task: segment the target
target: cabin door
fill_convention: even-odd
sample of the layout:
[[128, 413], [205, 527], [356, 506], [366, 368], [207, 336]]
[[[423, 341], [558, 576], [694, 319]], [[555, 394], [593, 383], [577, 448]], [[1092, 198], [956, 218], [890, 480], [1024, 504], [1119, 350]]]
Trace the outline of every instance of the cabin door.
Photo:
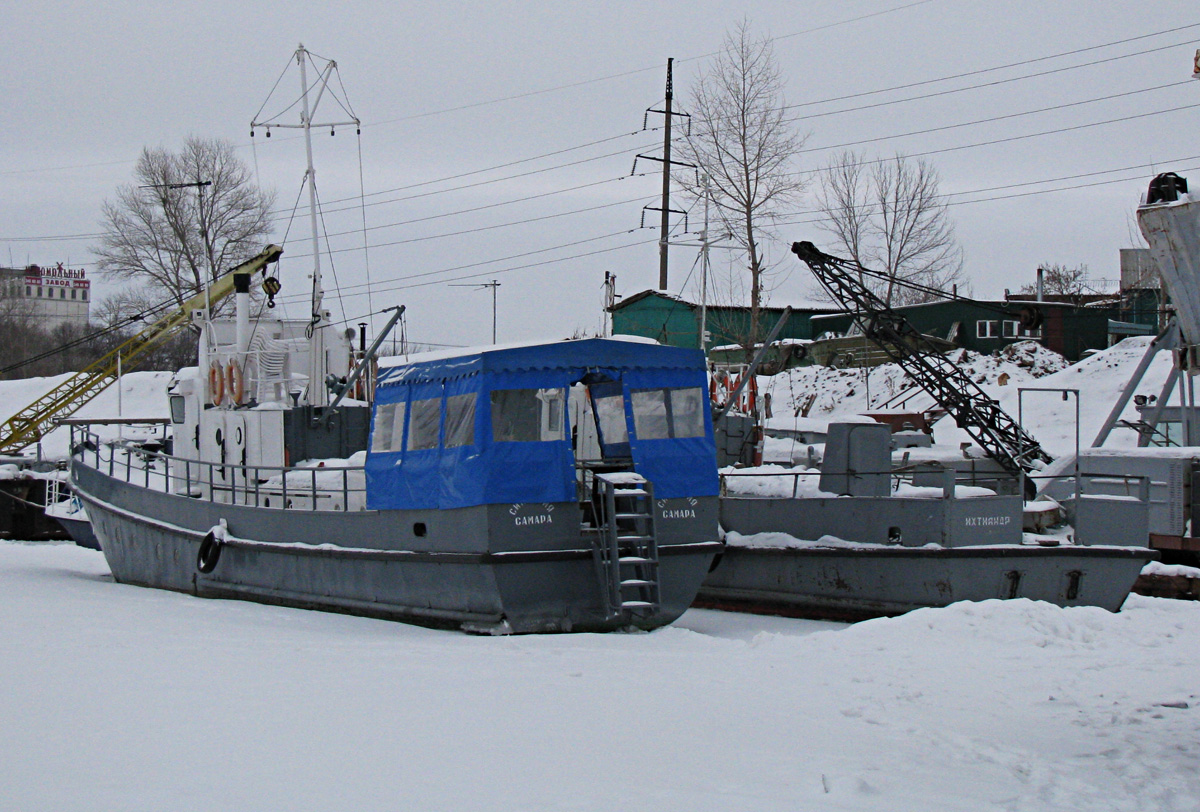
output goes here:
[[624, 389], [621, 381], [609, 381], [589, 384], [588, 389], [599, 435], [600, 446], [604, 459], [627, 459], [631, 457], [631, 451], [626, 414]]

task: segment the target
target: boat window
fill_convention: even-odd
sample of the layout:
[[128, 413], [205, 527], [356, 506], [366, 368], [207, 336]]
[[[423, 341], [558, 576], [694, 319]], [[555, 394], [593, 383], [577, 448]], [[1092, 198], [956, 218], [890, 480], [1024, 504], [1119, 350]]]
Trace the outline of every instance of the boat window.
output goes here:
[[409, 451], [432, 449], [438, 447], [438, 439], [441, 404], [440, 398], [417, 400], [412, 402], [407, 447]]
[[402, 402], [394, 404], [394, 418], [392, 422], [392, 427], [389, 446], [387, 450], [394, 452], [398, 452], [403, 450], [404, 429], [407, 403]]
[[169, 397], [170, 414], [172, 423], [177, 424], [182, 424], [185, 419], [185, 398], [181, 395], [173, 395]]
[[375, 423], [371, 443], [371, 453], [377, 453], [387, 452], [391, 450], [391, 442], [396, 406], [401, 404], [382, 404], [376, 406]]
[[698, 437], [704, 435], [703, 392], [697, 387], [686, 388], [635, 390], [631, 396], [636, 431], [639, 439], [660, 439]]
[[606, 446], [617, 445], [628, 443], [628, 436], [623, 397], [620, 393], [606, 396], [594, 398], [594, 407], [597, 421], [603, 442]]
[[560, 440], [565, 439], [563, 413], [565, 390], [558, 388], [543, 389], [527, 389], [493, 390], [490, 395], [491, 409], [492, 437], [494, 442], [528, 442]]
[[653, 389], [651, 390], [636, 390], [631, 393], [631, 397], [636, 433], [640, 439], [665, 439], [670, 437], [667, 414], [666, 399], [666, 389]]
[[705, 435], [704, 408], [705, 393], [698, 387], [669, 389], [673, 436], [678, 438], [701, 437]]
[[474, 429], [476, 394], [467, 394], [450, 396], [446, 398], [445, 438], [444, 447], [451, 448], [474, 444]]

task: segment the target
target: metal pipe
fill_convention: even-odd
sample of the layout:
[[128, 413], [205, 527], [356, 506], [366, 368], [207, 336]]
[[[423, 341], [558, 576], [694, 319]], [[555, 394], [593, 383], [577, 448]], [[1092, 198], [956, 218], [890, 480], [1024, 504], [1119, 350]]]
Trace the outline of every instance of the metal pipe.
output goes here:
[[764, 341], [762, 346], [752, 361], [750, 366], [738, 386], [730, 396], [728, 401], [719, 413], [713, 417], [714, 424], [719, 420], [725, 417], [759, 367], [771, 343], [777, 336], [792, 314], [791, 306], [785, 308], [784, 312]]
[[325, 411], [320, 420], [320, 425], [325, 425], [336, 408], [351, 390], [370, 362], [378, 348], [404, 312], [407, 306], [403, 305], [388, 309], [395, 311], [381, 332], [372, 343], [370, 347], [347, 379], [345, 386], [334, 401]]

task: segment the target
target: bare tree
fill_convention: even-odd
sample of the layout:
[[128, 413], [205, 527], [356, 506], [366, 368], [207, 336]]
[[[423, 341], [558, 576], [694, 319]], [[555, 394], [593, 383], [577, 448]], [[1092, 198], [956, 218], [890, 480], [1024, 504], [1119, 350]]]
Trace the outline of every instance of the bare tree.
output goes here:
[[134, 183], [118, 188], [115, 200], [103, 203], [103, 237], [95, 251], [100, 269], [113, 277], [145, 284], [161, 299], [169, 296], [181, 303], [227, 269], [246, 260], [261, 250], [271, 230], [269, 213], [275, 196], [258, 189], [229, 141], [190, 137], [178, 154], [162, 149], [144, 149], [134, 170]]
[[834, 238], [838, 250], [862, 266], [881, 273], [883, 278], [863, 275], [861, 281], [892, 306], [931, 301], [936, 295], [906, 286], [905, 281], [944, 292], [963, 282], [962, 257], [941, 191], [937, 169], [923, 159], [912, 160], [900, 154], [885, 160], [873, 161], [850, 150], [834, 158], [821, 172], [821, 185], [817, 196], [818, 206], [825, 218], [820, 226]]
[[[723, 229], [744, 250], [748, 264], [750, 309], [749, 331], [742, 342], [748, 352], [761, 337], [760, 310], [763, 304], [764, 280], [770, 269], [764, 253], [764, 234], [802, 193], [806, 185], [803, 176], [791, 170], [792, 160], [804, 143], [785, 115], [782, 80], [774, 56], [771, 38], [755, 38], [746, 20], [726, 35], [722, 50], [715, 56], [691, 94], [692, 132], [682, 148], [683, 160], [696, 164], [701, 175], [707, 177], [707, 192]], [[678, 175], [678, 179], [689, 193], [699, 199], [707, 193], [705, 181], [694, 176]]]
[[[1089, 280], [1089, 270], [1086, 264], [1073, 267], [1057, 264], [1042, 264], [1041, 268], [1043, 275], [1043, 293], [1055, 297], [1063, 297], [1079, 305], [1085, 295], [1096, 292]], [[1020, 292], [1024, 294], [1037, 294], [1037, 283], [1023, 285]]]

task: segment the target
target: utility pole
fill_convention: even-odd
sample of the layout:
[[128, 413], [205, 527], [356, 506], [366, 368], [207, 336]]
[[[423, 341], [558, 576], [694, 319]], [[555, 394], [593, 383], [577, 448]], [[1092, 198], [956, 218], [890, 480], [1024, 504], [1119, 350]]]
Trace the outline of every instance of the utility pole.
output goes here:
[[663, 165], [661, 207], [643, 206], [642, 227], [645, 227], [645, 211], [660, 211], [659, 266], [659, 275], [658, 288], [665, 291], [668, 287], [668, 259], [669, 215], [672, 213], [684, 215], [686, 228], [686, 212], [670, 209], [670, 191], [671, 169], [673, 165], [690, 167], [696, 169], [694, 164], [671, 160], [672, 126], [674, 116], [680, 115], [688, 118], [690, 131], [690, 114], [673, 112], [673, 58], [669, 58], [667, 64], [665, 103], [663, 110], [648, 108], [644, 116], [643, 129], [645, 131], [649, 112], [662, 113], [665, 119], [663, 157], [658, 157], [640, 154], [635, 157], [632, 174], [636, 173], [637, 159], [660, 161]]
[[492, 293], [492, 344], [497, 344], [497, 289], [501, 284], [496, 279], [486, 283], [472, 284], [451, 284], [450, 287], [468, 287], [476, 290], [491, 289]]
[[668, 58], [664, 108], [665, 112], [661, 217], [659, 248], [660, 257], [659, 278], [659, 290], [666, 290], [668, 286], [668, 240], [670, 189], [671, 143], [672, 121], [673, 81], [673, 58]]

